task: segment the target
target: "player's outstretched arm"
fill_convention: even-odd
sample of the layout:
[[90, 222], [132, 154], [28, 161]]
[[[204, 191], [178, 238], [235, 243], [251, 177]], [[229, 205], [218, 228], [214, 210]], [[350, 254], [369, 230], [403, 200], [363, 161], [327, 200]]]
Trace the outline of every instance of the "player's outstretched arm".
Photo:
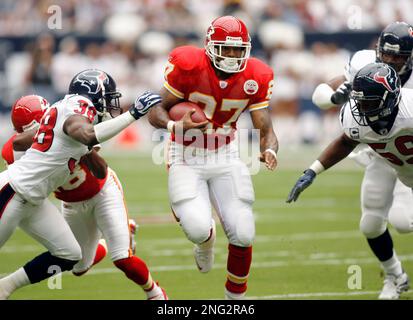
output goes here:
[[128, 111], [113, 119], [102, 122], [94, 126], [91, 124], [87, 118], [79, 115], [73, 115], [69, 117], [66, 120], [63, 126], [63, 131], [68, 135], [79, 142], [88, 146], [92, 146], [108, 140], [115, 136], [132, 123], [145, 115], [150, 109], [158, 104], [162, 101], [161, 97], [157, 94], [147, 91], [138, 97]]
[[343, 133], [341, 136], [336, 139], [324, 150], [320, 156], [308, 169], [304, 171], [303, 175], [299, 178], [290, 192], [286, 201], [288, 203], [290, 203], [297, 200], [302, 191], [303, 191], [312, 184], [317, 174], [331, 167], [345, 158], [352, 152], [359, 142], [353, 140], [349, 138]]
[[263, 109], [255, 110], [250, 113], [253, 124], [255, 128], [260, 130], [260, 148], [261, 152], [260, 157], [260, 161], [264, 162], [267, 168], [271, 170], [275, 169], [277, 165], [277, 159], [276, 154], [278, 151], [278, 140], [272, 126], [271, 116], [267, 107]]
[[175, 132], [178, 128], [179, 132], [184, 132], [191, 129], [199, 129], [202, 131], [204, 131], [209, 122], [205, 121], [200, 123], [193, 122], [191, 116], [195, 111], [188, 111], [180, 121], [172, 121], [169, 116], [168, 110], [173, 106], [183, 101], [183, 100], [175, 96], [168, 91], [164, 88], [162, 88], [160, 94], [162, 98], [162, 103], [151, 109], [148, 115], [149, 122], [156, 128], [168, 129], [168, 131]]
[[37, 129], [33, 129], [18, 134], [14, 137], [13, 142], [13, 149], [14, 151], [23, 152], [30, 148], [33, 141], [33, 137], [35, 136]]

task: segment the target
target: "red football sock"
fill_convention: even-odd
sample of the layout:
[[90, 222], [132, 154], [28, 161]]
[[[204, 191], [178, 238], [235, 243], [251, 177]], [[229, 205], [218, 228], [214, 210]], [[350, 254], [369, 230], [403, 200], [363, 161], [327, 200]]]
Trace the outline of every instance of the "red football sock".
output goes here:
[[147, 266], [144, 261], [139, 258], [135, 256], [131, 256], [131, 257], [114, 261], [115, 265], [124, 272], [127, 277], [142, 287], [145, 291], [153, 289], [153, 282], [149, 271]]
[[107, 249], [103, 245], [99, 243], [97, 248], [96, 251], [94, 260], [92, 264], [93, 265], [97, 264], [98, 263], [105, 257], [107, 253]]
[[241, 247], [229, 244], [228, 248], [229, 250], [228, 254], [227, 269], [227, 280], [225, 285], [227, 290], [233, 293], [237, 293], [238, 294], [246, 292], [247, 288], [247, 281], [249, 273], [251, 263], [252, 259], [252, 247]]

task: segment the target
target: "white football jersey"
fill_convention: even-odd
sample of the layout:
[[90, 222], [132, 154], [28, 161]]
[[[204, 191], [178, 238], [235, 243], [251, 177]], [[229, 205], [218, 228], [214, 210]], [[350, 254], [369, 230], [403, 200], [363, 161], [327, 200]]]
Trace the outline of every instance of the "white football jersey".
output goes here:
[[11, 187], [26, 200], [32, 203], [37, 204], [49, 196], [49, 194], [65, 183], [71, 173], [82, 156], [88, 152], [88, 147], [68, 136], [63, 130], [63, 125], [67, 118], [73, 115], [79, 115], [87, 117], [93, 125], [97, 122], [96, 110], [91, 101], [83, 96], [75, 95], [66, 95], [63, 99], [52, 105], [45, 113], [42, 118], [40, 126], [33, 140], [33, 144], [20, 159], [9, 166], [7, 170]]
[[[354, 53], [349, 62], [345, 67], [344, 74], [347, 81], [353, 82], [355, 76], [359, 70], [368, 64], [376, 62], [376, 54], [375, 50], [361, 50]], [[413, 89], [413, 72], [408, 80], [403, 86], [403, 88], [408, 88]]]
[[340, 121], [344, 132], [350, 139], [367, 144], [379, 155], [387, 160], [390, 165], [395, 168], [400, 180], [409, 187], [413, 188], [413, 89], [401, 88], [401, 100], [399, 104], [399, 110], [394, 123], [390, 131], [385, 135], [380, 135], [375, 132], [368, 126], [362, 126], [357, 123], [353, 117], [351, 111], [350, 103], [346, 103], [343, 107], [340, 113]]

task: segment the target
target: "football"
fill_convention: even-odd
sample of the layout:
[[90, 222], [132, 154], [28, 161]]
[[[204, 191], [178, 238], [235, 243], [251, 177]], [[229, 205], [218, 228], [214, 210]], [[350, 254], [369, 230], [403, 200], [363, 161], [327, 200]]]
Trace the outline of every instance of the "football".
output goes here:
[[177, 121], [181, 120], [184, 115], [189, 111], [195, 109], [195, 113], [191, 117], [193, 121], [197, 123], [205, 121], [207, 119], [203, 111], [197, 104], [190, 102], [182, 102], [175, 105], [171, 108], [169, 110], [169, 115], [172, 120]]

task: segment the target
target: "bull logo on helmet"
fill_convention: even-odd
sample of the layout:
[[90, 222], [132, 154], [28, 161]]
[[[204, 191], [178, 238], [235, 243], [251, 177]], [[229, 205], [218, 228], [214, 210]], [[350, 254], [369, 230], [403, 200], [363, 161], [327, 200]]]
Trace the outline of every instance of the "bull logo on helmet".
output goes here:
[[380, 73], [378, 70], [378, 72], [374, 74], [373, 79], [374, 81], [383, 85], [388, 91], [393, 92], [394, 90], [391, 86], [388, 80], [388, 77], [390, 73], [390, 70], [387, 70], [387, 74], [385, 75], [384, 76], [379, 74]]
[[110, 81], [105, 73], [98, 70], [92, 70], [80, 74], [82, 78], [77, 77], [74, 82], [80, 82], [82, 86], [87, 88], [89, 94], [96, 94], [100, 91], [105, 91], [104, 81]]

